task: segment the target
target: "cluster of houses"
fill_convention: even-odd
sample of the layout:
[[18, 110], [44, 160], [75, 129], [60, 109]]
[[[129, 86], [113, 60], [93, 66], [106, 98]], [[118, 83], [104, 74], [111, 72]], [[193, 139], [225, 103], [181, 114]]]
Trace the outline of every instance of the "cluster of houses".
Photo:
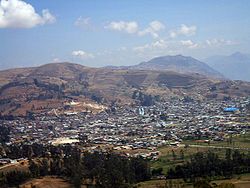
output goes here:
[[246, 107], [250, 102], [250, 98], [238, 98], [226, 101], [195, 101], [189, 102], [179, 99], [174, 99], [167, 102], [158, 103], [155, 105], [146, 107], [138, 106], [132, 106], [114, 107], [112, 112], [103, 111], [97, 114], [85, 113], [70, 114], [58, 116], [49, 116], [45, 114], [36, 115], [34, 120], [20, 119], [11, 121], [1, 120], [1, 124], [12, 127], [9, 144], [24, 142], [29, 144], [36, 143], [51, 144], [55, 145], [62, 144], [76, 144], [87, 143], [91, 150], [101, 148], [98, 146], [107, 146], [119, 151], [138, 150], [146, 149], [151, 151], [148, 153], [142, 153], [147, 157], [149, 156], [155, 158], [159, 153], [155, 151], [157, 147], [168, 144], [171, 145], [176, 145], [184, 140], [190, 139], [216, 141], [224, 140], [228, 136], [234, 134], [243, 134], [250, 130], [250, 123], [249, 112]]

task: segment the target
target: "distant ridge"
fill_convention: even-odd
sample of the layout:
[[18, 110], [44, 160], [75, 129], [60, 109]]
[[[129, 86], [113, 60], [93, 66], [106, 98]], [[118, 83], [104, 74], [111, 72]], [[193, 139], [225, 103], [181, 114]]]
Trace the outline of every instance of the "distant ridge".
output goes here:
[[143, 62], [137, 65], [131, 66], [122, 66], [120, 67], [110, 66], [110, 68], [117, 69], [131, 69], [150, 70], [159, 70], [172, 71], [184, 74], [194, 74], [196, 73], [210, 77], [221, 78], [223, 78], [223, 75], [209, 66], [207, 64], [200, 61], [189, 56], [177, 55], [173, 56], [163, 56], [154, 58], [146, 62]]
[[[71, 63], [53, 63], [31, 68], [13, 69], [0, 71], [0, 115], [7, 116], [11, 115], [18, 116], [27, 116], [29, 112], [38, 113], [49, 113], [55, 111], [52, 109], [58, 109], [57, 113], [63, 113], [69, 109], [78, 111], [90, 109], [94, 112], [98, 112], [101, 109], [103, 109], [102, 105], [108, 106], [114, 103], [118, 105], [127, 105], [131, 104], [148, 105], [153, 104], [153, 101], [162, 101], [171, 99], [173, 97], [177, 97], [181, 99], [186, 96], [192, 96], [192, 98], [200, 100], [213, 99], [223, 100], [232, 97], [240, 97], [249, 96], [250, 92], [250, 82], [224, 80], [205, 76], [201, 74], [185, 74], [159, 68], [164, 61], [169, 58], [163, 57], [164, 60], [155, 59], [148, 63], [159, 67], [158, 71], [150, 68], [143, 70], [139, 67], [135, 68], [131, 67], [116, 70], [111, 68], [93, 68]], [[75, 109], [66, 105], [71, 100], [79, 102], [80, 106]], [[175, 66], [179, 64], [189, 67], [187, 60], [183, 62], [174, 62]], [[136, 66], [144, 65], [145, 68], [145, 63]], [[180, 56], [181, 59], [187, 59]], [[187, 57], [188, 61], [191, 58]], [[193, 65], [193, 60], [190, 64]]]
[[230, 79], [237, 80], [241, 80], [250, 81], [250, 55], [248, 54], [244, 54], [240, 52], [237, 52], [227, 56], [220, 55], [212, 56], [204, 60], [207, 63], [216, 70], [221, 72], [226, 77]]

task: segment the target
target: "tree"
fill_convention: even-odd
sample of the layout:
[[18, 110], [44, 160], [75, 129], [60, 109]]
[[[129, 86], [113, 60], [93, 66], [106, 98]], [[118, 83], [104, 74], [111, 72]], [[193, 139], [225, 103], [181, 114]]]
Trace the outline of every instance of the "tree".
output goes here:
[[162, 175], [163, 168], [159, 167], [161, 168], [153, 169], [152, 172], [152, 176], [155, 176]]
[[34, 154], [32, 146], [28, 146], [28, 159], [33, 159], [31, 158], [35, 155]]
[[135, 174], [135, 178], [136, 182], [144, 181], [149, 179], [150, 177], [150, 171], [149, 166], [147, 162], [148, 161], [146, 161], [141, 158], [132, 158], [131, 161], [132, 165], [132, 169], [133, 169]]
[[26, 117], [30, 120], [34, 120], [35, 119], [34, 114], [34, 113], [30, 111], [26, 111]]
[[212, 187], [209, 183], [208, 181], [204, 180], [200, 180], [198, 181], [193, 184], [194, 188], [212, 188]]
[[10, 137], [9, 138], [10, 132], [10, 128], [5, 126], [0, 125], [0, 143], [3, 144], [9, 141]]
[[181, 148], [180, 153], [180, 159], [183, 160], [184, 160], [184, 152]]
[[231, 161], [232, 150], [231, 149], [227, 149], [226, 151], [225, 158], [227, 161]]
[[172, 150], [172, 154], [173, 160], [176, 160], [176, 156], [177, 157], [174, 150]]
[[230, 134], [228, 139], [227, 140], [228, 144], [231, 145], [233, 144], [233, 141], [232, 134]]
[[40, 175], [40, 170], [39, 165], [32, 160], [29, 160], [29, 169], [32, 177], [39, 177]]
[[18, 171], [11, 171], [9, 172], [4, 175], [6, 179], [6, 183], [8, 186], [9, 187], [16, 187], [20, 185], [22, 183], [30, 178], [30, 174], [28, 172]]
[[44, 160], [43, 158], [41, 163], [40, 170], [40, 175], [43, 176], [49, 175], [49, 167], [48, 160], [44, 158]]

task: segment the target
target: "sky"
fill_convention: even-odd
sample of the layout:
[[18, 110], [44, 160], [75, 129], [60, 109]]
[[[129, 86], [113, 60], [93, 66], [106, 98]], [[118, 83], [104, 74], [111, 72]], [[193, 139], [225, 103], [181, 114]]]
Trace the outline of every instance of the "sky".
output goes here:
[[15, 0], [0, 0], [0, 69], [19, 67], [36, 66], [48, 63], [59, 62], [71, 62], [93, 67], [98, 67], [112, 65], [134, 65], [158, 56], [180, 54], [193, 57], [201, 60], [214, 55], [228, 55], [237, 51], [244, 53], [249, 53], [250, 49], [250, 0], [211, 0], [207, 1], [195, 0], [93, 0]]

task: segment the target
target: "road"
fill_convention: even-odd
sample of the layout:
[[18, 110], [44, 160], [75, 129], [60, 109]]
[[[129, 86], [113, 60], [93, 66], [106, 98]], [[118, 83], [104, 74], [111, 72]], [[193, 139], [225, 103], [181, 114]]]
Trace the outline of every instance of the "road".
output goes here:
[[[190, 147], [203, 148], [207, 148], [222, 149], [230, 149], [234, 150], [232, 149], [243, 150], [249, 150], [250, 152], [250, 148], [235, 147], [225, 146], [221, 146], [207, 145], [190, 144], [190, 145], [187, 146]], [[185, 144], [179, 144], [180, 147], [185, 147]]]

